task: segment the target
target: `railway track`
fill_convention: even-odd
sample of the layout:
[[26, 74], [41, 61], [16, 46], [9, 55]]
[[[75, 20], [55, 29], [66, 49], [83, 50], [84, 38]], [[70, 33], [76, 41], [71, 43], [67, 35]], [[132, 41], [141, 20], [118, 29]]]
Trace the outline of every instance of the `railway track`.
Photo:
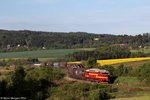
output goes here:
[[92, 81], [78, 79], [72, 78], [67, 75], [63, 78], [66, 80], [71, 82], [75, 82], [86, 83], [94, 84], [96, 82], [90, 82]]

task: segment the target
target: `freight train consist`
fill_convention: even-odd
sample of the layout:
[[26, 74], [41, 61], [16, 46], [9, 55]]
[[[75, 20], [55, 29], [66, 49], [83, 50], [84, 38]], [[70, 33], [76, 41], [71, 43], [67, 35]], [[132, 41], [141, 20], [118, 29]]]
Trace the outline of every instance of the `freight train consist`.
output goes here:
[[109, 83], [113, 83], [116, 78], [116, 76], [114, 76], [110, 75], [108, 71], [106, 70], [99, 69], [97, 68], [87, 69], [85, 70], [83, 65], [81, 64], [69, 64], [67, 65], [68, 73], [69, 77], [75, 78], [77, 79], [90, 81], [95, 82], [101, 83], [105, 82]]

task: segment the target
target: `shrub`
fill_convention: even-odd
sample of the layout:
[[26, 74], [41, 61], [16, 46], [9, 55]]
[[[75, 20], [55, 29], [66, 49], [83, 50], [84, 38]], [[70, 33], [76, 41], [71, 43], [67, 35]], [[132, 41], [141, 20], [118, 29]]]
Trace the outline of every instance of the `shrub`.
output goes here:
[[139, 67], [138, 74], [138, 78], [141, 80], [147, 82], [145, 83], [150, 83], [150, 63], [148, 64], [144, 64], [143, 66]]
[[2, 97], [6, 96], [7, 92], [7, 88], [6, 90], [7, 86], [7, 82], [4, 80], [0, 80], [0, 97], [4, 96]]
[[0, 61], [0, 66], [5, 67], [7, 64], [8, 63], [4, 60], [2, 61]]
[[50, 96], [50, 99], [55, 100], [60, 100], [58, 99], [65, 100], [100, 100], [107, 99], [111, 98], [111, 94], [110, 96], [109, 93], [111, 90], [110, 91], [109, 86], [104, 85], [100, 86], [99, 84], [92, 84], [84, 83], [80, 83], [74, 82], [76, 83], [70, 83], [72, 84], [66, 83], [68, 84], [62, 84], [59, 86], [55, 88], [53, 88], [52, 93]]
[[116, 68], [115, 73], [117, 76], [128, 75], [128, 71], [127, 67], [126, 67], [122, 64], [120, 65]]
[[107, 72], [108, 70], [110, 74], [114, 75], [115, 73], [115, 68], [109, 65], [104, 65], [106, 66], [99, 66], [98, 68], [107, 70]]
[[86, 68], [92, 68], [96, 66], [96, 59], [93, 57], [89, 57], [86, 63]]

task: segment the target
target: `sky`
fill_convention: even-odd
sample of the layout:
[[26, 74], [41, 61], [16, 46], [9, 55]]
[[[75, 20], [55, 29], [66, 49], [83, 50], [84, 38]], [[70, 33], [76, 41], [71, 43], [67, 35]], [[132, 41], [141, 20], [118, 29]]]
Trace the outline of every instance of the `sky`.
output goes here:
[[132, 35], [141, 34], [146, 32], [150, 32], [150, 0], [0, 0], [0, 29], [17, 30], [28, 30], [39, 31], [62, 32], [85, 32], [101, 34], [114, 34], [119, 35], [125, 34]]

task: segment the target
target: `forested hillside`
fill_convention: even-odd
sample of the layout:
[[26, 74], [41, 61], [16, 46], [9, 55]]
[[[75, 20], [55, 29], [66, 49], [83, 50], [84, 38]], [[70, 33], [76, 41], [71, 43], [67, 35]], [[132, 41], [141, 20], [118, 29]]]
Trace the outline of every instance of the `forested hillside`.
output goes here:
[[0, 48], [3, 49], [10, 49], [18, 47], [24, 49], [35, 49], [44, 47], [44, 49], [59, 48], [73, 48], [92, 47], [98, 47], [104, 45], [127, 45], [132, 47], [145, 46], [149, 46], [150, 44], [150, 35], [149, 33], [145, 33], [141, 35], [132, 36], [124, 35], [119, 35], [101, 34], [95, 34], [83, 32], [72, 32], [68, 33], [62, 32], [50, 32], [32, 31], [25, 30], [21, 31], [16, 31], [0, 30]]

